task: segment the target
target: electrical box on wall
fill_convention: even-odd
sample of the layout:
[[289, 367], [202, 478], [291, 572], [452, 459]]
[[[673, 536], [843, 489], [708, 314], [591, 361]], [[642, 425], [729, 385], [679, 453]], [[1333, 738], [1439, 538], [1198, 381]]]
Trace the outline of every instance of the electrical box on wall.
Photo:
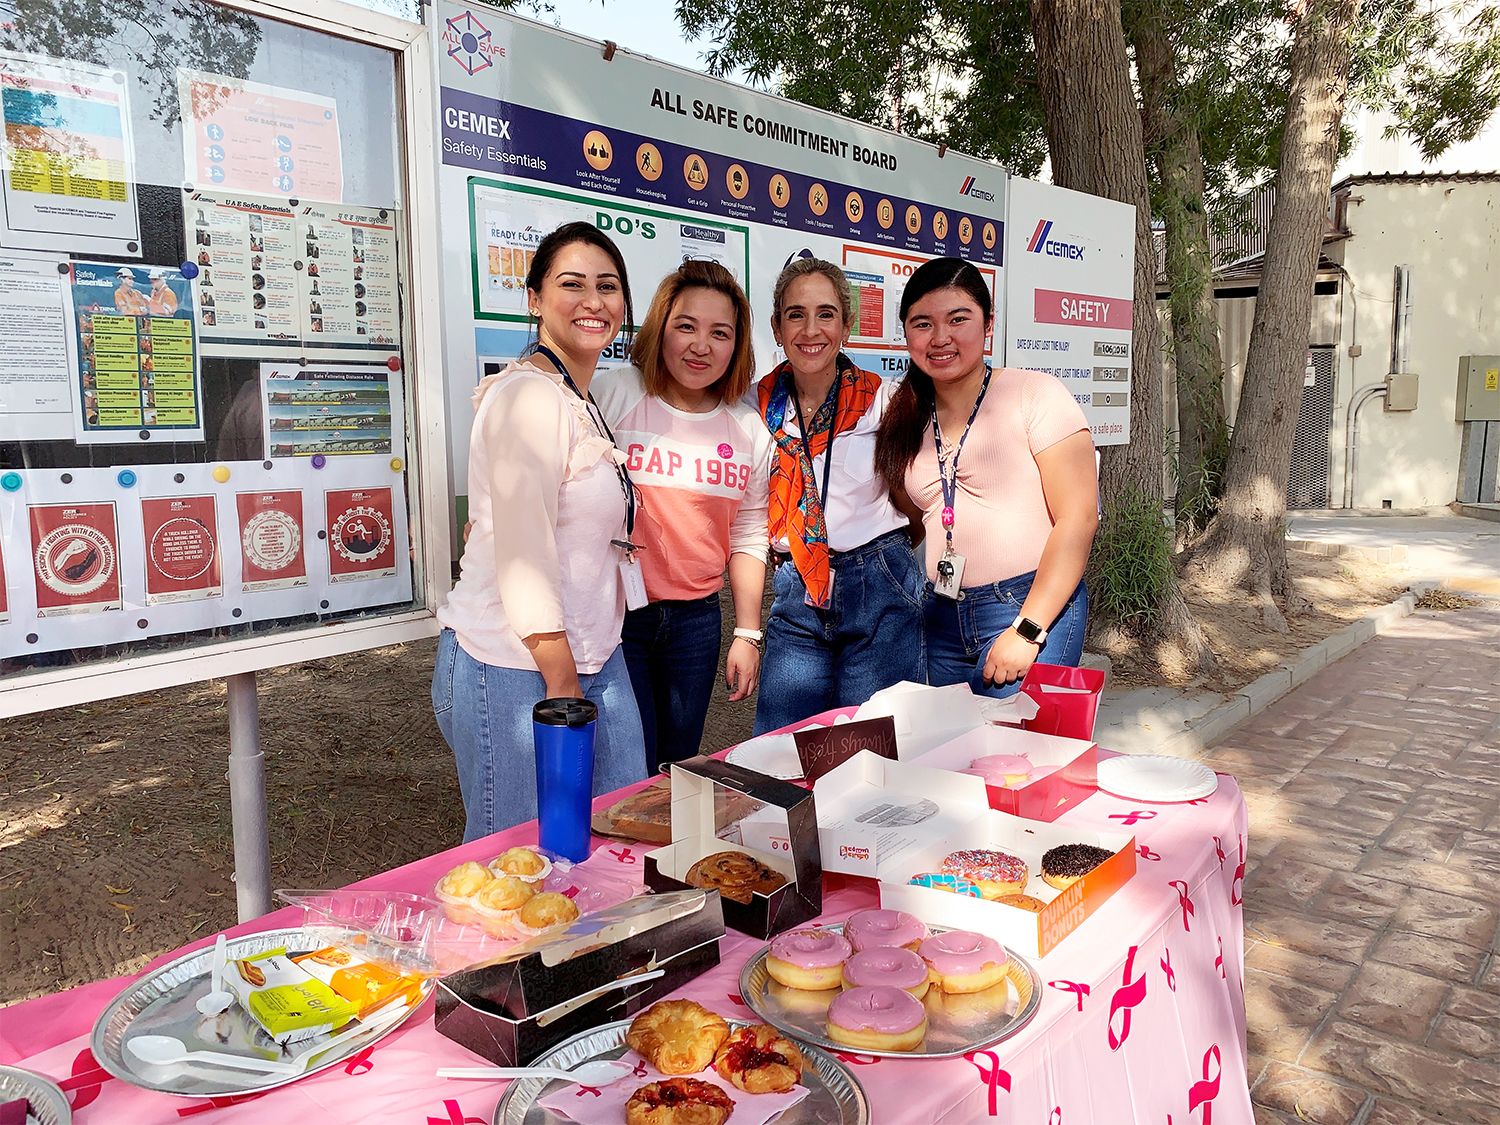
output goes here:
[[1386, 412], [1407, 412], [1416, 410], [1418, 403], [1418, 375], [1410, 373], [1388, 374], [1386, 381], [1386, 393], [1383, 407]]
[[1456, 421], [1463, 422], [1500, 420], [1500, 355], [1466, 355], [1460, 357], [1456, 401]]

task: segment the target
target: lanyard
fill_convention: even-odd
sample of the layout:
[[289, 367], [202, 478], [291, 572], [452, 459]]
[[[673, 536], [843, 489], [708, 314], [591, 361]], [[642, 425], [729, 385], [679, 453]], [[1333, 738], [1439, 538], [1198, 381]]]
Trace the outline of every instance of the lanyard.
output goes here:
[[[835, 400], [825, 452], [825, 462], [821, 490], [819, 494], [820, 505], [826, 526], [827, 513], [826, 509], [830, 477], [832, 447], [837, 430], [838, 412], [837, 396], [842, 372], [836, 372], [835, 379], [827, 395]], [[791, 376], [792, 385], [790, 393], [795, 407], [801, 443], [810, 467], [813, 463], [808, 434], [795, 384], [795, 377]]]
[[947, 548], [951, 554], [953, 540], [952, 529], [955, 522], [954, 508], [957, 494], [957, 476], [959, 456], [985, 396], [992, 376], [992, 370], [987, 363], [985, 377], [963, 432], [954, 450], [950, 465], [945, 469], [943, 454], [943, 445], [936, 403], [933, 408], [933, 432], [944, 505], [941, 515], [941, 520], [946, 532]]
[[[585, 394], [577, 385], [564, 362], [546, 345], [539, 343], [533, 347], [533, 353], [542, 355], [556, 367], [569, 389], [587, 404], [591, 416], [600, 428], [604, 436], [614, 445], [615, 439], [611, 430], [593, 399], [591, 393]], [[617, 460], [616, 471], [626, 498], [626, 543], [614, 542], [629, 551], [637, 549], [631, 541], [636, 517], [636, 500], [633, 482], [625, 465]]]

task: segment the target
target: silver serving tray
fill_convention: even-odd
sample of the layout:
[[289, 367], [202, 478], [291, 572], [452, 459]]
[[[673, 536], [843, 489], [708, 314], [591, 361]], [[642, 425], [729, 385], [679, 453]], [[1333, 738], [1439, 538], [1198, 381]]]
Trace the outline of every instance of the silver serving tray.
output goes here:
[[[838, 1044], [826, 1035], [826, 1010], [840, 990], [811, 991], [786, 988], [770, 978], [766, 965], [769, 943], [747, 962], [740, 975], [740, 996], [761, 1018], [790, 1037], [834, 1051], [895, 1058], [943, 1059], [963, 1055], [995, 1044], [1016, 1034], [1034, 1017], [1040, 1005], [1042, 984], [1039, 974], [1031, 964], [1008, 949], [1007, 978], [981, 993], [948, 996], [931, 987], [923, 1001], [930, 1024], [920, 1050], [906, 1052], [857, 1049]], [[842, 934], [842, 923], [819, 928]], [[945, 932], [948, 927], [929, 927], [933, 934]]]
[[[210, 945], [175, 960], [133, 983], [103, 1010], [93, 1028], [90, 1045], [96, 1061], [113, 1076], [138, 1087], [164, 1093], [197, 1097], [237, 1095], [271, 1090], [333, 1066], [363, 1050], [403, 1024], [421, 1004], [414, 1005], [402, 1019], [368, 1035], [347, 1040], [298, 1075], [259, 1075], [195, 1062], [165, 1066], [149, 1064], [124, 1051], [126, 1042], [138, 1034], [163, 1034], [181, 1039], [190, 1050], [214, 1050], [267, 1060], [287, 1057], [237, 1002], [222, 1016], [206, 1017], [197, 1011], [196, 1002], [208, 993], [214, 948]], [[334, 936], [326, 929], [314, 931], [297, 928], [273, 930], [227, 940], [227, 956], [230, 961], [285, 947], [290, 954], [324, 948]], [[332, 1038], [337, 1029], [287, 1046], [294, 1054]], [[430, 978], [422, 986], [423, 1001], [435, 986]]]
[[28, 1100], [32, 1116], [43, 1125], [71, 1125], [71, 1109], [66, 1096], [59, 1086], [46, 1077], [24, 1069], [0, 1065], [0, 1105], [23, 1097]]
[[[801, 1082], [811, 1092], [772, 1121], [777, 1125], [868, 1125], [870, 1112], [865, 1092], [845, 1065], [819, 1048], [802, 1046], [804, 1065]], [[573, 1068], [586, 1061], [619, 1059], [628, 1049], [625, 1036], [633, 1020], [622, 1020], [576, 1035], [528, 1065]], [[557, 1079], [531, 1078], [512, 1081], [494, 1112], [493, 1125], [562, 1125], [572, 1120], [537, 1104], [538, 1099], [567, 1084]], [[751, 1025], [748, 1021], [728, 1020], [731, 1030]]]

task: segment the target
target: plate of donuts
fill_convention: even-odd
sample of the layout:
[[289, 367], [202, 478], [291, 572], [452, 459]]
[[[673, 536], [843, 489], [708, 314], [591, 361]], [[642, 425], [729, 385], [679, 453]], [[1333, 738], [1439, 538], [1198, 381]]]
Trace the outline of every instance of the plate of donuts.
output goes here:
[[[675, 1102], [682, 1120], [765, 1122], [776, 1125], [869, 1125], [870, 1109], [866, 1094], [847, 1066], [825, 1050], [803, 1044], [788, 1044], [763, 1025], [718, 1017], [690, 1001], [664, 1001], [629, 1020], [616, 1021], [576, 1035], [536, 1059], [530, 1065], [571, 1069], [590, 1061], [623, 1059], [637, 1064], [637, 1070], [613, 1085], [631, 1089], [630, 1098], [617, 1108], [608, 1103], [613, 1090], [606, 1086], [597, 1102], [590, 1098], [582, 1115], [590, 1122], [609, 1120], [656, 1122]], [[513, 1080], [494, 1111], [493, 1125], [576, 1125], [580, 1118], [555, 1107], [571, 1087], [563, 1081], [545, 1078]], [[667, 1013], [659, 1040], [641, 1039], [642, 1027], [656, 1010], [691, 1007], [719, 1026], [720, 1047], [706, 1051], [704, 1066], [692, 1071], [704, 1059], [687, 1059], [699, 1044], [690, 1041], [674, 1042], [673, 1025], [683, 1013]], [[736, 1039], [764, 1048], [749, 1065], [770, 1071], [783, 1070], [787, 1057], [775, 1052], [779, 1046], [797, 1064], [780, 1085], [757, 1084], [744, 1069], [731, 1086], [729, 1068], [719, 1065], [719, 1059], [733, 1059]], [[795, 1081], [798, 1096], [776, 1092]], [[643, 1056], [654, 1058], [666, 1069], [659, 1073]], [[665, 1051], [673, 1066], [655, 1053]], [[643, 1106], [653, 1106], [655, 1113], [641, 1111]], [[665, 1098], [663, 1087], [673, 1088]]]
[[856, 913], [844, 924], [803, 927], [780, 935], [748, 960], [740, 977], [740, 995], [759, 1017], [791, 1037], [829, 1050], [899, 1058], [950, 1058], [983, 1048], [1013, 1036], [1033, 1018], [1041, 1001], [1041, 977], [1030, 963], [987, 935], [927, 925], [905, 911], [869, 910]]

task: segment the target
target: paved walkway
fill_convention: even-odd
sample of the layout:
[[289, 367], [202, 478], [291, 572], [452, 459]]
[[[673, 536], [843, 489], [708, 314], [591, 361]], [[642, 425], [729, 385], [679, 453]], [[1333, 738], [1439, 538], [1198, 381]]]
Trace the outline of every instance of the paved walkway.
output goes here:
[[1413, 578], [1500, 578], [1500, 525], [1490, 521], [1448, 514], [1419, 516], [1403, 515], [1345, 514], [1340, 511], [1288, 513], [1287, 538], [1363, 548], [1369, 553], [1399, 545], [1407, 550], [1404, 565]]
[[1343, 1125], [1416, 1125], [1428, 1122], [1500, 1122], [1500, 607], [1418, 613], [1307, 681], [1214, 747], [1204, 761], [1241, 779], [1251, 814], [1250, 864], [1245, 889], [1250, 1075], [1258, 1125], [1304, 1121]]

